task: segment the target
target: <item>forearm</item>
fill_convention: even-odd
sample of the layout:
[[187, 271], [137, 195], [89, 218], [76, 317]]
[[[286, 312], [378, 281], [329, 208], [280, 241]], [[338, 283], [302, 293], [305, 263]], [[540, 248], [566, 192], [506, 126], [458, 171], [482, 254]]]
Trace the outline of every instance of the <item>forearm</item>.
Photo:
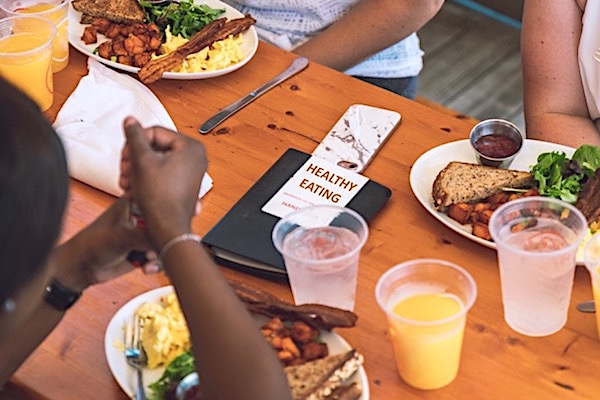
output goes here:
[[27, 358], [43, 341], [53, 330], [63, 317], [64, 313], [56, 310], [42, 300], [37, 308], [28, 320], [24, 321], [18, 328], [14, 330], [9, 338], [0, 344], [0, 354], [2, 354], [2, 361], [0, 364], [0, 387], [7, 383], [10, 378], [19, 367]]
[[521, 44], [523, 66], [524, 108], [526, 123], [526, 131], [529, 138], [539, 139], [577, 147], [584, 143], [599, 144], [599, 134], [589, 116], [580, 75], [578, 60], [578, 47], [581, 30], [582, 11], [574, 0], [558, 0], [550, 2], [542, 0], [527, 0], [524, 4]]
[[[54, 249], [48, 261], [48, 275], [40, 277], [41, 286], [47, 283], [49, 279], [55, 279], [63, 286], [75, 292], [81, 292], [91, 284], [112, 278], [132, 268], [129, 264], [120, 260], [126, 251], [125, 228], [114, 222], [120, 215], [119, 208], [113, 206], [93, 223], [67, 241]], [[26, 359], [52, 331], [60, 321], [64, 313], [56, 310], [43, 300], [43, 286], [42, 286], [34, 309], [25, 319], [16, 322], [8, 339], [0, 343], [0, 352], [3, 356], [3, 361], [0, 365], [0, 386], [7, 381], [10, 377]]]
[[269, 398], [285, 400], [291, 397], [282, 368], [273, 351], [262, 336], [252, 318], [203, 248], [192, 241], [178, 244], [167, 253], [165, 261], [167, 273], [174, 285], [190, 330], [192, 345], [198, 368], [207, 398], [243, 398], [248, 400]]
[[344, 71], [372, 55], [398, 42], [417, 31], [431, 19], [441, 8], [443, 1], [439, 0], [363, 0], [356, 4], [346, 15], [319, 34], [293, 51], [312, 60], [340, 71]]
[[590, 144], [600, 146], [600, 134], [597, 129], [588, 116], [578, 116], [566, 114], [554, 113], [547, 113], [528, 117], [527, 116], [526, 125], [527, 138], [559, 143], [576, 148], [583, 144]]

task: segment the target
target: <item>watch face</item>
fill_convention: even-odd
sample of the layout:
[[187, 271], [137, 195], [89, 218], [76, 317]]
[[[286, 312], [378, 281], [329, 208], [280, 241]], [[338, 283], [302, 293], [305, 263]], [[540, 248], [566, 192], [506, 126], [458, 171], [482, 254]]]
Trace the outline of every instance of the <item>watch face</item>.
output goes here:
[[54, 278], [48, 285], [45, 290], [45, 301], [58, 311], [64, 311], [71, 307], [78, 299], [80, 297], [81, 293], [72, 290], [62, 285]]

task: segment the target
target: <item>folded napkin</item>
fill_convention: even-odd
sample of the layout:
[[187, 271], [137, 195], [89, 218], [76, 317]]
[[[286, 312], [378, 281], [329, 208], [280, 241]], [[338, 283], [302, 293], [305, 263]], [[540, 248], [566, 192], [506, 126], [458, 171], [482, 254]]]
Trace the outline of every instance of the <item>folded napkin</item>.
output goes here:
[[[79, 84], [60, 110], [53, 125], [61, 139], [65, 148], [70, 176], [85, 183], [115, 196], [119, 196], [123, 193], [118, 184], [121, 152], [125, 141], [122, 124], [126, 116], [133, 116], [145, 127], [157, 125], [176, 130], [175, 124], [156, 96], [144, 85], [132, 77], [114, 71], [89, 57], [88, 62], [89, 73], [80, 80]], [[213, 181], [205, 172], [199, 194], [200, 198], [211, 188]]]

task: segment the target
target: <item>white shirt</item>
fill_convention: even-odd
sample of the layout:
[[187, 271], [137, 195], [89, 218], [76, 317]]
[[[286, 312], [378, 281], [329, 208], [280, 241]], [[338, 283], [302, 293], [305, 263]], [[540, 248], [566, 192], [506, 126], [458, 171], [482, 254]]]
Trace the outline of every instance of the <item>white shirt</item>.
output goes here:
[[[258, 21], [255, 26], [260, 39], [276, 46], [290, 51], [316, 35], [341, 17], [361, 0], [222, 0], [244, 14], [248, 13]], [[384, 78], [396, 78], [416, 76], [421, 71], [423, 64], [422, 59], [423, 53], [420, 48], [418, 36], [414, 33], [403, 40], [345, 71], [349, 75]]]
[[[578, 50], [579, 54], [579, 66], [587, 105], [589, 113], [597, 128], [600, 130], [600, 62], [594, 59], [594, 55], [600, 48], [600, 0], [587, 0], [582, 22], [583, 26]], [[600, 55], [596, 58], [600, 58]]]

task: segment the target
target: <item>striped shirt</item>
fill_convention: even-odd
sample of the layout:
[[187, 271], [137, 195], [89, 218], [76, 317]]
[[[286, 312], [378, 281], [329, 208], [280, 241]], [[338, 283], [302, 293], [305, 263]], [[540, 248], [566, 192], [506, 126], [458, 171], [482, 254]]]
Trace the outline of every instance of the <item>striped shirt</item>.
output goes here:
[[[252, 15], [257, 21], [255, 27], [261, 40], [265, 41], [278, 47], [291, 51], [320, 32], [339, 19], [361, 0], [222, 0], [243, 13]], [[417, 76], [423, 67], [422, 54], [417, 34], [414, 33], [401, 41], [387, 48], [345, 71], [348, 75], [383, 78], [400, 78]]]

